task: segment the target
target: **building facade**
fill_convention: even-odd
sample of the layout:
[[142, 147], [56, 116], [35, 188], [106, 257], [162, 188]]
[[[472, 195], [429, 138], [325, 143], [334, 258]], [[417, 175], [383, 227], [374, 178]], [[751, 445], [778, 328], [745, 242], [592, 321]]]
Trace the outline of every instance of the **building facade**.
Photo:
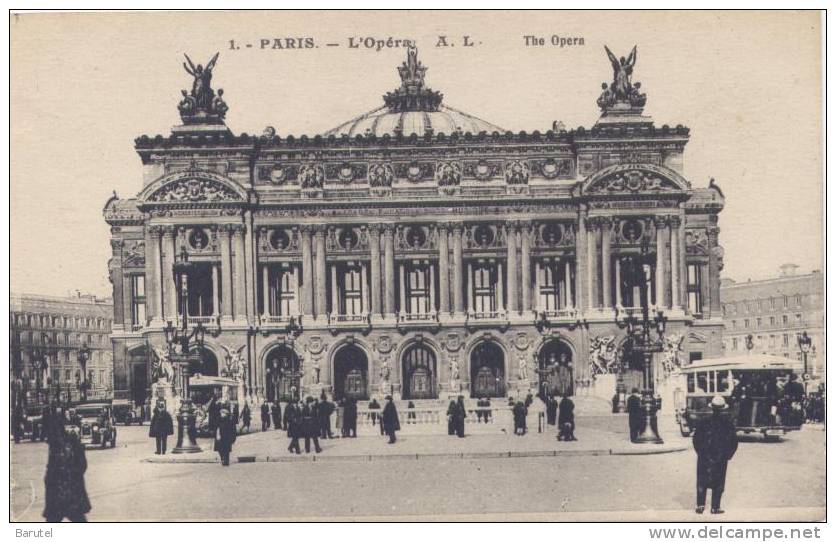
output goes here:
[[[824, 379], [825, 369], [824, 296], [824, 279], [820, 270], [805, 274], [797, 274], [797, 265], [788, 264], [781, 266], [780, 276], [771, 279], [741, 282], [725, 278], [720, 286], [725, 325], [723, 348], [727, 355], [746, 355], [750, 350], [804, 361], [798, 340], [799, 336], [805, 331], [812, 341], [808, 355], [808, 372], [812, 377]], [[751, 335], [751, 343], [747, 346], [747, 337]]]
[[317, 136], [279, 137], [270, 126], [259, 136], [232, 133], [223, 120], [228, 105], [197, 76], [191, 93], [185, 91], [179, 108], [183, 122], [167, 136], [140, 136], [135, 143], [144, 168], [143, 185], [134, 199], [110, 198], [103, 213], [112, 230], [110, 276], [113, 284], [115, 385], [117, 394], [142, 399], [165, 347], [164, 324], [180, 322], [174, 262], [184, 251], [196, 267], [187, 279], [189, 321], [207, 325], [202, 374], [233, 375], [244, 380], [247, 392], [258, 398], [287, 397], [295, 388], [311, 394], [326, 390], [337, 398], [394, 394], [396, 398], [425, 399], [460, 393], [472, 396], [501, 396], [545, 388], [568, 393], [591, 389], [608, 398], [613, 394], [614, 373], [625, 367], [627, 382], [640, 380], [640, 360], [622, 359], [626, 319], [645, 303], [667, 319], [669, 360], [721, 354], [723, 326], [719, 290], [722, 255], [717, 226], [724, 199], [718, 187], [694, 188], [683, 174], [683, 153], [690, 134], [685, 126], [657, 126], [642, 112], [646, 97], [624, 72], [616, 72], [597, 100], [602, 115], [592, 128], [512, 133], [444, 104], [442, 94], [424, 85], [425, 68], [412, 47], [399, 71], [402, 86], [384, 96], [383, 106]]
[[14, 391], [17, 401], [36, 400], [41, 389], [41, 401], [55, 399], [77, 401], [81, 395], [80, 384], [88, 383], [86, 393], [89, 400], [108, 399], [113, 398], [113, 349], [110, 339], [113, 315], [113, 305], [111, 299], [100, 299], [90, 295], [56, 297], [13, 293], [10, 297], [10, 382], [15, 383]]

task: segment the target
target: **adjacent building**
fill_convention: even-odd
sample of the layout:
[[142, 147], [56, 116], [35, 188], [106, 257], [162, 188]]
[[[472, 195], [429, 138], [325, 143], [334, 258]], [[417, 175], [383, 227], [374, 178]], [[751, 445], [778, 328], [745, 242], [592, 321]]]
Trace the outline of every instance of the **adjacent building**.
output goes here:
[[[740, 282], [725, 278], [721, 285], [721, 296], [725, 325], [723, 347], [726, 355], [745, 355], [751, 350], [804, 361], [798, 338], [805, 331], [812, 341], [808, 355], [808, 373], [813, 377], [824, 378], [825, 368], [824, 298], [824, 276], [817, 270], [807, 274], [797, 274], [798, 265], [786, 264], [781, 266], [779, 276], [770, 279]], [[751, 343], [747, 345], [747, 339], [751, 334]]]
[[110, 338], [113, 316], [113, 300], [78, 294], [66, 297], [59, 297], [13, 293], [10, 297], [10, 376], [16, 400], [23, 401], [50, 400], [54, 398], [75, 401], [81, 397], [81, 386], [86, 386], [87, 399], [93, 400], [113, 398], [113, 349]]
[[[725, 201], [718, 187], [695, 188], [683, 169], [689, 128], [656, 124], [643, 113], [646, 97], [621, 65], [598, 98], [600, 116], [591, 128], [513, 133], [446, 104], [442, 94], [425, 85], [426, 68], [412, 48], [398, 71], [401, 86], [384, 95], [382, 105], [319, 135], [280, 136], [269, 126], [261, 136], [233, 133], [223, 120], [228, 106], [198, 73], [191, 92], [184, 91], [179, 108], [182, 122], [167, 135], [140, 136], [134, 144], [145, 171], [135, 197], [109, 199], [102, 212], [112, 231], [110, 270], [114, 300], [113, 347], [116, 395], [143, 401], [147, 396], [153, 368], [165, 354], [165, 324], [181, 322], [180, 277], [174, 275], [173, 264], [185, 255], [194, 267], [186, 279], [188, 320], [208, 326], [200, 374], [240, 377], [254, 398], [287, 398], [295, 387], [310, 395], [325, 390], [339, 398], [393, 393], [399, 399], [431, 399], [454, 394], [497, 397], [545, 387], [567, 393], [593, 389], [609, 399], [615, 388], [614, 374], [624, 367], [629, 384], [641, 381], [641, 361], [622, 354], [626, 318], [640, 314], [643, 303], [667, 320], [668, 358], [680, 361], [721, 354], [723, 325], [719, 291], [722, 256], [717, 219]], [[591, 114], [596, 96], [590, 92]]]

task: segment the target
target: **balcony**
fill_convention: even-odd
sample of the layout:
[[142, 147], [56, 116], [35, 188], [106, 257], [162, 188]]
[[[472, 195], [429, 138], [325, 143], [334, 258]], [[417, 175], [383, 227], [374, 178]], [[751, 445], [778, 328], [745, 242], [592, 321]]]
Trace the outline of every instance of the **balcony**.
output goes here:
[[340, 314], [328, 313], [328, 328], [334, 333], [343, 330], [367, 330], [371, 328], [370, 313], [354, 314]]
[[509, 325], [509, 323], [507, 311], [503, 310], [485, 311], [474, 311], [472, 310], [467, 312], [467, 315], [465, 325], [470, 328], [485, 327], [504, 327]]
[[287, 330], [293, 327], [299, 326], [301, 323], [301, 315], [295, 314], [276, 315], [264, 314], [259, 316], [259, 323], [261, 328], [279, 329], [283, 329]]
[[415, 313], [399, 312], [397, 315], [397, 324], [398, 328], [407, 329], [434, 329], [438, 328], [439, 324], [438, 312], [434, 311], [423, 313]]

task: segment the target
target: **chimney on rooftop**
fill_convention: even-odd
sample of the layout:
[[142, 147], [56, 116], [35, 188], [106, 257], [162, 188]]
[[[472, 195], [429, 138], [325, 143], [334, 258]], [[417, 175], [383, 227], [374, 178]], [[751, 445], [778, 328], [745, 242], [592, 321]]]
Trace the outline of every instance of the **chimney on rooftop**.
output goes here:
[[779, 268], [781, 272], [781, 277], [786, 277], [795, 276], [797, 270], [799, 266], [791, 263], [786, 263], [788, 264], [781, 265]]

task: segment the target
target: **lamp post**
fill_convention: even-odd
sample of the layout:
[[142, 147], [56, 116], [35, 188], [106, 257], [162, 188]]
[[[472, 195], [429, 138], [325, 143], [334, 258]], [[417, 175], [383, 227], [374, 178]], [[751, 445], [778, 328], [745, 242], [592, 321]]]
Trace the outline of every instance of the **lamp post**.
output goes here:
[[809, 379], [808, 356], [812, 348], [812, 340], [805, 330], [801, 334], [797, 335], [797, 341], [801, 352], [803, 365], [803, 373], [802, 377], [806, 395], [807, 391], [807, 384]]
[[[638, 261], [639, 269], [634, 262], [633, 271], [637, 279], [641, 273], [639, 284], [641, 299], [641, 321], [637, 321], [632, 314], [626, 319], [628, 346], [631, 352], [641, 355], [643, 359], [643, 385], [641, 405], [644, 416], [644, 427], [634, 442], [639, 443], [651, 443], [660, 444], [664, 442], [658, 434], [657, 421], [657, 412], [660, 407], [660, 400], [655, 397], [655, 388], [652, 363], [654, 353], [662, 352], [664, 348], [664, 336], [666, 320], [661, 310], [656, 311], [651, 319], [647, 293], [648, 286], [643, 263], [648, 251], [646, 239], [641, 248], [642, 258]], [[658, 338], [654, 339], [651, 335], [655, 328]]]
[[176, 368], [177, 380], [180, 384], [180, 408], [177, 416], [178, 422], [177, 444], [171, 453], [196, 453], [202, 451], [196, 441], [195, 420], [196, 416], [189, 394], [190, 365], [202, 363], [201, 352], [204, 345], [205, 327], [199, 322], [193, 329], [189, 330], [188, 317], [188, 277], [194, 265], [188, 259], [188, 254], [184, 246], [176, 262], [171, 266], [179, 297], [180, 327], [176, 328], [169, 319], [164, 329], [169, 359]]
[[87, 373], [87, 363], [90, 357], [90, 348], [84, 343], [77, 354], [77, 359], [79, 363], [80, 371], [80, 376], [77, 372], [77, 383], [82, 401], [87, 401], [87, 395], [88, 382]]

